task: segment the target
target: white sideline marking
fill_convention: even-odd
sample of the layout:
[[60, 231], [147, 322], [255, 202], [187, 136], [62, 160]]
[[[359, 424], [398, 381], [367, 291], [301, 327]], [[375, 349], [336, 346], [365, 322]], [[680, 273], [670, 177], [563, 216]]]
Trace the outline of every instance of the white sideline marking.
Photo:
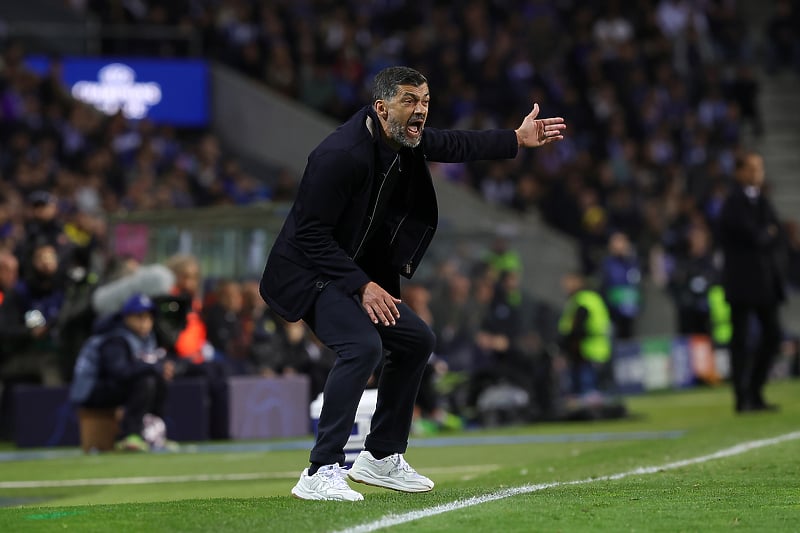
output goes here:
[[[198, 482], [207, 481], [238, 481], [276, 479], [291, 479], [299, 476], [299, 470], [290, 472], [254, 473], [224, 474], [208, 474], [138, 477], [98, 478], [51, 480], [11, 481], [0, 482], [0, 489], [46, 488], [59, 487], [74, 487], [97, 486], [128, 485]], [[426, 472], [442, 474], [463, 474], [486, 472], [498, 469], [500, 465], [487, 464], [485, 465], [469, 465], [426, 469]]]
[[525, 485], [471, 498], [456, 501], [398, 515], [390, 514], [375, 521], [338, 531], [337, 533], [366, 533], [410, 522], [448, 512], [499, 500], [518, 495], [531, 493], [555, 487], [587, 484], [595, 482], [617, 480], [632, 476], [651, 474], [738, 455], [755, 449], [773, 445], [788, 441], [800, 439], [800, 430], [772, 438], [746, 442], [706, 455], [656, 466], [640, 467], [626, 472], [578, 480]]

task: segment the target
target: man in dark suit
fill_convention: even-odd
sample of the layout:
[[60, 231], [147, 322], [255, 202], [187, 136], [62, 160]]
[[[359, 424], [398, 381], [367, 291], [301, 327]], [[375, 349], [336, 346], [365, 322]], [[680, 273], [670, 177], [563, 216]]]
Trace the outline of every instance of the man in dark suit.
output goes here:
[[[780, 244], [779, 221], [773, 206], [761, 191], [764, 181], [764, 166], [762, 156], [748, 151], [736, 159], [736, 183], [722, 207], [719, 222], [719, 235], [724, 254], [723, 285], [731, 310], [732, 335], [730, 343], [731, 379], [735, 396], [735, 410], [739, 412], [774, 410], [776, 406], [766, 403], [762, 394], [772, 362], [780, 344], [779, 304], [785, 299], [784, 279], [777, 258]], [[759, 327], [759, 342], [755, 350], [750, 349], [750, 317], [756, 317]]]
[[332, 133], [311, 153], [294, 204], [269, 254], [259, 291], [271, 308], [288, 321], [305, 320], [320, 340], [337, 353], [337, 360], [327, 379], [315, 446], [310, 453], [310, 465], [291, 492], [300, 499], [361, 500], [363, 495], [349, 488], [344, 477], [344, 448], [353, 426], [359, 401], [369, 379], [387, 354], [378, 385], [378, 401], [364, 450], [348, 473], [355, 481], [407, 492], [430, 491], [434, 483], [412, 469], [404, 459], [417, 391], [435, 340], [430, 328], [400, 299], [400, 276], [412, 277], [436, 230], [438, 217], [436, 198], [426, 161], [454, 162], [515, 157], [519, 146], [536, 147], [563, 138], [563, 118], [537, 120], [538, 104], [516, 130], [450, 131], [425, 128], [430, 96], [426, 77], [407, 67], [390, 67], [375, 75], [372, 102]]

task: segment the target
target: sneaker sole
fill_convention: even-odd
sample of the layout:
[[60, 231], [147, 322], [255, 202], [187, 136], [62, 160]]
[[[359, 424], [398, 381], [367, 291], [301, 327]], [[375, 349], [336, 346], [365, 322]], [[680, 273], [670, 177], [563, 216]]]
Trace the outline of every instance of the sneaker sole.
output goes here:
[[332, 498], [305, 497], [303, 495], [299, 494], [292, 490], [291, 495], [293, 498], [305, 501], [335, 501], [350, 502], [363, 501], [363, 498], [359, 500], [338, 499]]
[[384, 488], [397, 491], [397, 492], [410, 493], [417, 493], [430, 492], [434, 487], [427, 487], [413, 488], [401, 487], [394, 485], [388, 483], [382, 479], [373, 478], [365, 479], [359, 479], [350, 474], [348, 474], [349, 479], [357, 483], [380, 488]]

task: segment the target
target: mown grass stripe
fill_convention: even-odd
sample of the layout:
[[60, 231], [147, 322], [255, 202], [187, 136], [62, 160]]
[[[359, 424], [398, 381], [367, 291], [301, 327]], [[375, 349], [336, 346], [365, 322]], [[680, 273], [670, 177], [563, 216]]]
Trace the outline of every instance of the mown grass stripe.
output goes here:
[[602, 481], [610, 481], [623, 479], [631, 476], [646, 475], [703, 463], [742, 454], [752, 450], [785, 442], [800, 439], [800, 430], [772, 438], [745, 442], [710, 454], [654, 466], [639, 467], [629, 471], [608, 475], [577, 480], [524, 485], [462, 500], [458, 500], [448, 503], [397, 515], [389, 514], [377, 520], [341, 530], [335, 533], [366, 533], [419, 520], [425, 518], [486, 503], [524, 494], [536, 492], [555, 487], [587, 484]]
[[[300, 473], [299, 469], [295, 471], [259, 473], [201, 474], [165, 476], [152, 476], [72, 479], [58, 480], [28, 480], [0, 482], [0, 489], [18, 489], [97, 486], [132, 485], [218, 481], [241, 481], [275, 479], [293, 479], [299, 477]], [[425, 469], [432, 474], [465, 474], [485, 472], [497, 469], [499, 465], [486, 464], [482, 465], [465, 465], [449, 467], [437, 467]]]
[[[508, 435], [503, 436], [485, 435], [463, 435], [447, 437], [412, 438], [412, 447], [440, 447], [485, 445], [500, 444], [504, 445], [548, 443], [596, 442], [675, 439], [682, 438], [686, 433], [685, 429], [668, 431], [597, 432], [587, 433]], [[313, 439], [282, 441], [283, 442], [203, 443], [182, 444], [180, 451], [184, 453], [232, 453], [309, 450], [313, 445]], [[85, 455], [80, 449], [71, 448], [60, 450], [17, 450], [9, 452], [0, 452], [0, 462], [14, 462], [28, 460], [75, 458]]]

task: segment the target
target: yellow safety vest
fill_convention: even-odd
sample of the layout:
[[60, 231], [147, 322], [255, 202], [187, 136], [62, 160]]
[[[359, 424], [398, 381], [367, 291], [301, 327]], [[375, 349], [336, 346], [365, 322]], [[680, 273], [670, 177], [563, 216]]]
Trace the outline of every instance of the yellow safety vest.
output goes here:
[[726, 300], [724, 290], [720, 285], [713, 285], [708, 292], [708, 301], [711, 326], [711, 337], [715, 344], [720, 345], [727, 345], [730, 341], [732, 333], [731, 316], [730, 306]]
[[567, 335], [572, 331], [575, 314], [580, 306], [588, 311], [586, 323], [586, 335], [580, 342], [581, 355], [588, 360], [599, 363], [607, 362], [611, 356], [611, 322], [607, 306], [599, 294], [590, 290], [581, 290], [572, 295], [567, 302], [558, 324], [559, 332], [563, 335]]

